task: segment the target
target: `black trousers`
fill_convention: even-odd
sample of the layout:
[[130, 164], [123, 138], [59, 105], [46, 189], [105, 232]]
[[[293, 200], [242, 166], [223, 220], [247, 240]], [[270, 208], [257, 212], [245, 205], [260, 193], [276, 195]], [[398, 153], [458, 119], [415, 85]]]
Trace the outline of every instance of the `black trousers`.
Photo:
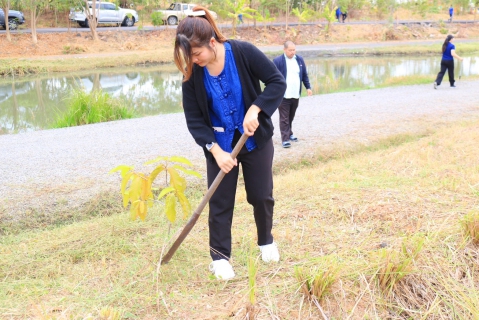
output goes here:
[[288, 99], [283, 98], [283, 99], [278, 109], [279, 111], [280, 132], [282, 141], [289, 141], [290, 137], [293, 133], [292, 128], [292, 123], [294, 119], [298, 107], [299, 99], [294, 98]]
[[[253, 206], [254, 216], [257, 229], [258, 245], [267, 245], [273, 242], [272, 230], [274, 199], [272, 194], [273, 190], [272, 165], [274, 153], [274, 149], [272, 139], [261, 149], [255, 149], [250, 152], [244, 146], [237, 157], [238, 166], [233, 168], [223, 179], [209, 202], [209, 236], [210, 254], [213, 260], [228, 259], [231, 257], [231, 231], [239, 169], [241, 163], [248, 203]], [[207, 161], [207, 168], [208, 188], [212, 183], [220, 170], [216, 163]]]
[[445, 74], [446, 70], [448, 71], [449, 81], [451, 86], [455, 84], [454, 75], [454, 60], [441, 60], [441, 69], [437, 76], [436, 81], [437, 85], [440, 85], [442, 81]]

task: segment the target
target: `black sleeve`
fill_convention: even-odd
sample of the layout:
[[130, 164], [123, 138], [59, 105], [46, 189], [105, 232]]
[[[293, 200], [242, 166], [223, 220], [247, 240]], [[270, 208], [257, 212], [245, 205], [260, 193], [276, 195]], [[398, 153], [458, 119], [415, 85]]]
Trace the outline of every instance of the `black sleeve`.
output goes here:
[[302, 71], [302, 81], [306, 89], [311, 89], [311, 87], [309, 79], [305, 62], [303, 58], [301, 57], [302, 62], [302, 66], [303, 70]]
[[243, 55], [247, 61], [250, 70], [255, 77], [265, 84], [265, 87], [262, 93], [258, 95], [253, 104], [257, 105], [264, 113], [271, 117], [278, 107], [282, 100], [286, 87], [286, 83], [282, 75], [272, 61], [266, 57], [266, 55], [253, 45], [244, 41], [242, 44]]
[[208, 107], [205, 105], [206, 99], [201, 92], [201, 88], [195, 88], [194, 81], [194, 73], [191, 78], [182, 84], [183, 104], [184, 112], [188, 129], [198, 145], [204, 148], [207, 143], [216, 142], [215, 135], [209, 120], [209, 116], [207, 113]]

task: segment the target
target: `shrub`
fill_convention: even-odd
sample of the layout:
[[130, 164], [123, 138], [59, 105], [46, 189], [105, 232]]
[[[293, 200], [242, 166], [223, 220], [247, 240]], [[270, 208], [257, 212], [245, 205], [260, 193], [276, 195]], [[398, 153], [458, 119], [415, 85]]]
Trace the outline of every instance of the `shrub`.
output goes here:
[[83, 125], [88, 124], [103, 122], [132, 118], [134, 117], [134, 112], [123, 105], [119, 99], [112, 98], [108, 93], [105, 93], [100, 90], [95, 90], [90, 93], [86, 93], [83, 89], [76, 89], [68, 100], [69, 100], [69, 104], [67, 113], [57, 119], [52, 128], [59, 128]]
[[159, 12], [154, 12], [151, 14], [151, 18], [153, 26], [159, 26], [164, 24], [162, 18], [162, 14]]

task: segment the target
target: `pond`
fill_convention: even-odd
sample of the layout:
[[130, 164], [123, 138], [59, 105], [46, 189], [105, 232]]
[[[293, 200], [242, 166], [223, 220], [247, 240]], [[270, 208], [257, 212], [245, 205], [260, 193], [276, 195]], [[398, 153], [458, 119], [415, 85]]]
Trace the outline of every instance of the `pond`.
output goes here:
[[[158, 66], [100, 70], [71, 74], [42, 75], [12, 79], [2, 79], [0, 83], [0, 134], [19, 133], [50, 128], [57, 117], [66, 111], [69, 97], [74, 88], [83, 88], [86, 92], [99, 88], [115, 97], [120, 98], [140, 116], [144, 116], [178, 112], [182, 112], [181, 99], [181, 75], [172, 64]], [[372, 88], [393, 83], [397, 79], [421, 77], [427, 76], [431, 78], [431, 89], [435, 76], [440, 68], [440, 59], [436, 57], [426, 57], [414, 58], [402, 56], [398, 57], [356, 57], [312, 58], [305, 59], [314, 95], [340, 91]], [[479, 74], [479, 58], [466, 56], [460, 69], [456, 69], [456, 79], [460, 73], [464, 76]]]

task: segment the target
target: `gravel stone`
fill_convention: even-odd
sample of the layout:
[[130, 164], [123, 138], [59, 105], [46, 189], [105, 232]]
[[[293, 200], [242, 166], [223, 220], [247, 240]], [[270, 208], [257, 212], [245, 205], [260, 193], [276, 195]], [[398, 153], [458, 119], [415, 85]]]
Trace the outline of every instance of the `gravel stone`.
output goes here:
[[[188, 132], [183, 114], [179, 113], [60, 129], [47, 130], [0, 136], [0, 212], [13, 217], [36, 208], [42, 208], [47, 211], [59, 204], [75, 207], [80, 206], [102, 191], [119, 190], [120, 174], [107, 174], [113, 168], [121, 164], [132, 165], [143, 171], [150, 171], [149, 167], [143, 167], [143, 163], [156, 157], [177, 155], [186, 157], [196, 165], [196, 169], [204, 174], [205, 162], [202, 150], [194, 141]], [[273, 120], [276, 127], [274, 139], [275, 149], [275, 161], [295, 159], [313, 154], [317, 149], [340, 144], [357, 142], [366, 143], [392, 134], [421, 131], [436, 124], [466, 119], [479, 119], [479, 81], [457, 81], [457, 88], [449, 88], [448, 81], [435, 91], [432, 84], [395, 87], [352, 92], [317, 95], [301, 98], [293, 129], [299, 141], [287, 149], [281, 147], [278, 125], [278, 112], [274, 113]]]

